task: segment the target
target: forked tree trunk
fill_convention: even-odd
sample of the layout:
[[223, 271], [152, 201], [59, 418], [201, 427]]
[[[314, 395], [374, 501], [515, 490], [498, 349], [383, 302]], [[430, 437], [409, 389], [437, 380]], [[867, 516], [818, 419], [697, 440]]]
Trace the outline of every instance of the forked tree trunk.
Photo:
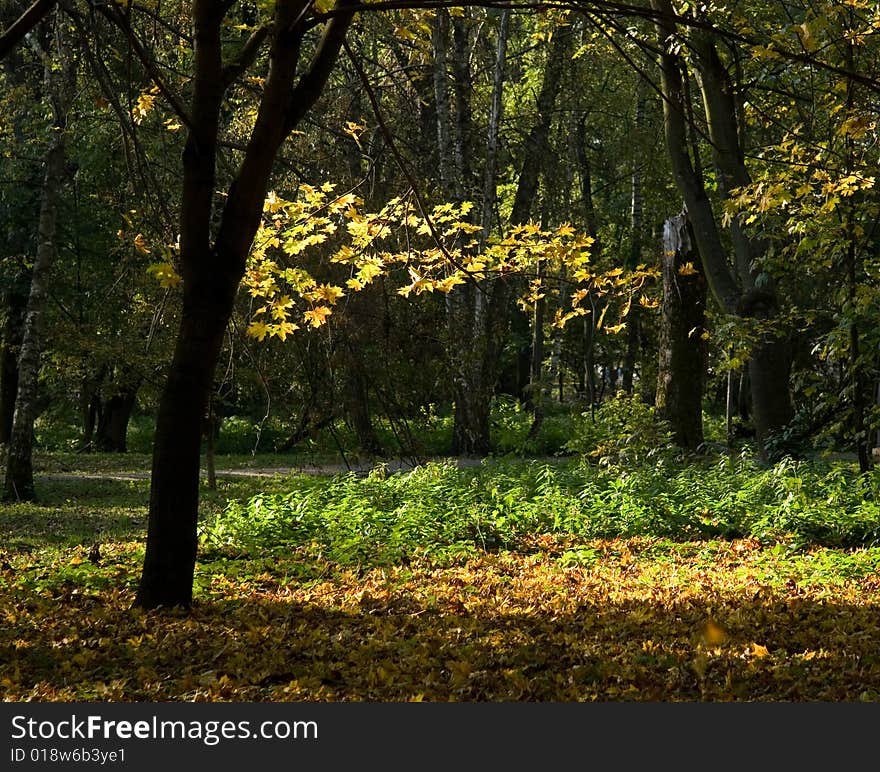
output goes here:
[[223, 67], [221, 30], [225, 11], [222, 4], [196, 0], [192, 8], [195, 36], [192, 97], [189, 132], [183, 158], [180, 265], [183, 282], [182, 313], [172, 362], [160, 400], [154, 441], [147, 546], [135, 605], [145, 608], [191, 605], [196, 556], [201, 428], [213, 383], [214, 372], [248, 253], [258, 228], [272, 168], [282, 143], [314, 105], [321, 94], [342, 47], [352, 14], [349, 0], [336, 0], [337, 15], [325, 24], [324, 33], [307, 68], [296, 81], [300, 45], [305, 34], [305, 0], [277, 0], [270, 36], [269, 65], [254, 126], [240, 167], [225, 196], [215, 236], [211, 228], [217, 196], [215, 170], [220, 117], [225, 89], [256, 59], [265, 36], [243, 51], [251, 58]]
[[[731, 227], [735, 269], [730, 264], [720, 236], [720, 231], [698, 167], [698, 159], [691, 160], [687, 132], [687, 117], [691, 108], [682, 74], [682, 58], [671, 50], [679, 31], [674, 20], [674, 10], [669, 0], [651, 0], [652, 8], [659, 13], [656, 23], [664, 50], [660, 57], [662, 90], [664, 98], [664, 126], [673, 175], [685, 203], [709, 288], [717, 303], [727, 314], [770, 320], [777, 314], [777, 298], [771, 281], [765, 276], [759, 288], [753, 262], [762, 256], [763, 244], [746, 236], [735, 221]], [[711, 40], [702, 31], [690, 35], [690, 47], [694, 50], [720, 192], [725, 197], [734, 186], [747, 184], [750, 180], [739, 139], [736, 108], [732, 86]], [[753, 349], [749, 363], [753, 417], [759, 454], [767, 459], [767, 441], [790, 421], [793, 413], [788, 384], [791, 359], [788, 342], [768, 332]]]

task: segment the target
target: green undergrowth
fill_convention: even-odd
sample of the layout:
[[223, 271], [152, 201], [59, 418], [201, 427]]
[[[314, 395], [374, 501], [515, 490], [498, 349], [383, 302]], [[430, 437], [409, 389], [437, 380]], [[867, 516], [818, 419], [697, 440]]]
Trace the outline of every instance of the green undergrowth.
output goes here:
[[208, 553], [241, 557], [308, 546], [327, 558], [345, 564], [390, 564], [426, 556], [441, 560], [479, 550], [526, 549], [535, 534], [550, 533], [585, 539], [643, 537], [689, 540], [756, 538], [763, 544], [782, 544], [797, 549], [815, 546], [842, 548], [871, 547], [880, 544], [879, 476], [859, 476], [849, 465], [785, 460], [770, 468], [760, 468], [748, 459], [724, 457], [684, 463], [664, 456], [643, 467], [598, 466], [583, 462], [487, 461], [479, 467], [460, 469], [453, 463], [431, 463], [404, 474], [388, 474], [380, 468], [364, 478], [353, 474], [325, 478], [296, 476], [281, 484], [286, 490], [233, 501], [202, 525], [202, 542]]

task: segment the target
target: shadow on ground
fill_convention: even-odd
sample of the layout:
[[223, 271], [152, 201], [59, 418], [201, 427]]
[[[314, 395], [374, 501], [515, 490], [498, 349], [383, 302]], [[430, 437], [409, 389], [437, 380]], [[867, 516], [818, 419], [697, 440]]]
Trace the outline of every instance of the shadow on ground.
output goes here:
[[[0, 646], [0, 680], [7, 700], [367, 700], [564, 701], [587, 700], [731, 700], [846, 701], [880, 699], [880, 615], [876, 604], [850, 605], [770, 596], [744, 604], [731, 597], [676, 605], [635, 602], [583, 604], [563, 614], [538, 607], [530, 613], [480, 610], [479, 614], [434, 607], [401, 593], [378, 602], [365, 596], [358, 610], [341, 610], [298, 601], [265, 600], [256, 593], [245, 600], [205, 602], [188, 615], [133, 613], [124, 608], [124, 596], [106, 598], [60, 597], [51, 601], [66, 608], [61, 622], [40, 627], [27, 621], [39, 608], [21, 609], [7, 625]], [[706, 640], [707, 620], [715, 620], [726, 631], [724, 639]]]

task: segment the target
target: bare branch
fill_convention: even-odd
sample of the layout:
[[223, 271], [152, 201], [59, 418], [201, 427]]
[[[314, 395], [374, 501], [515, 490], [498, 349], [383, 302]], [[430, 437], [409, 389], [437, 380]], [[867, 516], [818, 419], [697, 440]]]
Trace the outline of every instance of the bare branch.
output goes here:
[[135, 54], [160, 92], [181, 122], [189, 129], [193, 129], [193, 123], [191, 118], [180, 99], [165, 81], [155, 58], [146, 48], [137, 37], [132, 29], [128, 18], [114, 5], [101, 4], [96, 6], [105, 17], [124, 32]]
[[465, 278], [479, 288], [479, 283], [475, 277], [449, 253], [434, 223], [419, 191], [418, 183], [397, 149], [394, 137], [385, 120], [375, 94], [367, 76], [348, 44], [343, 43], [347, 55], [358, 75], [370, 103], [381, 133], [399, 168], [408, 182], [417, 206], [426, 224], [435, 243], [445, 258], [452, 266], [463, 274]]

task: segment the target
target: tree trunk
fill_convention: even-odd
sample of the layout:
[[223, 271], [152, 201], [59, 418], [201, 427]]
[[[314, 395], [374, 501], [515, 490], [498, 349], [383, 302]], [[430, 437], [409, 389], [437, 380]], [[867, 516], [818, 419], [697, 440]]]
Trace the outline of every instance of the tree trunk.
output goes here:
[[300, 43], [305, 32], [301, 4], [277, 0], [269, 54], [270, 68], [264, 83], [257, 114], [242, 163], [225, 196], [215, 238], [211, 239], [217, 193], [215, 173], [220, 116], [229, 71], [223, 67], [221, 31], [224, 11], [222, 4], [198, 0], [193, 5], [195, 50], [189, 132], [183, 158], [180, 261], [183, 290], [182, 313], [172, 361], [159, 404], [154, 441], [147, 546], [135, 605], [144, 608], [191, 605], [196, 556], [201, 428], [213, 382], [214, 372], [248, 253], [258, 228], [272, 168], [282, 143], [319, 99], [342, 46], [352, 15], [349, 0], [336, 0], [337, 15], [328, 22], [310, 63], [296, 82]]
[[[561, 326], [554, 325], [552, 333], [552, 341], [550, 359], [548, 371], [548, 382], [551, 389], [555, 383], [558, 390], [557, 394], [560, 405], [564, 400], [564, 385], [562, 355], [562, 348], [564, 331]], [[564, 263], [560, 268], [558, 279], [557, 310], [560, 316], [564, 315], [569, 308], [569, 290]]]
[[213, 376], [230, 316], [240, 277], [216, 275], [185, 287], [182, 314], [172, 363], [159, 405], [153, 448], [149, 527], [145, 559], [136, 604], [148, 608], [163, 606], [189, 606], [192, 600], [192, 584], [196, 557], [200, 452], [203, 419], [213, 385]]
[[[736, 270], [732, 270], [723, 247], [718, 226], [702, 178], [689, 154], [686, 117], [691, 109], [682, 76], [680, 56], [668, 49], [678, 32], [671, 3], [667, 0], [651, 0], [653, 9], [663, 15], [657, 22], [663, 49], [660, 59], [666, 140], [674, 178], [685, 203], [692, 227], [694, 240], [710, 290], [717, 303], [728, 314], [770, 320], [777, 314], [777, 300], [770, 276], [763, 276], [760, 289], [756, 285], [753, 263], [762, 254], [763, 244], [746, 238], [736, 222], [731, 229]], [[691, 35], [690, 43], [695, 51], [712, 150], [722, 196], [736, 185], [748, 184], [749, 178], [739, 141], [736, 108], [732, 87], [712, 42], [703, 32]], [[788, 383], [791, 361], [789, 345], [775, 334], [767, 333], [756, 346], [749, 361], [753, 418], [759, 454], [766, 459], [766, 441], [787, 424], [793, 414]]]
[[[554, 31], [539, 93], [537, 99], [535, 121], [524, 143], [522, 159], [510, 219], [511, 226], [525, 225], [529, 222], [538, 191], [541, 172], [549, 156], [549, 139], [553, 116], [553, 110], [559, 93], [564, 65], [567, 61], [571, 35], [571, 28], [559, 27]], [[534, 411], [537, 396], [534, 392], [535, 360], [534, 347], [536, 332], [534, 328], [534, 317], [530, 320], [518, 309], [513, 312], [520, 318], [515, 325], [525, 333], [520, 355], [529, 365], [527, 370], [528, 384], [521, 397], [528, 409]], [[543, 348], [543, 331], [540, 332], [541, 344]]]
[[382, 447], [375, 432], [372, 421], [366, 380], [354, 359], [354, 352], [352, 352], [352, 362], [347, 376], [346, 391], [347, 412], [350, 417], [360, 451], [371, 456], [379, 456], [382, 452]]
[[503, 107], [503, 90], [506, 61], [506, 54], [510, 23], [510, 9], [505, 8], [501, 13], [496, 48], [496, 54], [493, 78], [493, 87], [491, 107], [487, 133], [486, 154], [482, 194], [481, 233], [481, 246], [485, 246], [492, 229], [493, 215], [497, 197], [497, 186], [496, 179], [500, 129]]
[[702, 335], [705, 329], [705, 308], [707, 293], [705, 278], [699, 269], [700, 263], [699, 257], [694, 251], [689, 225], [684, 214], [665, 221], [664, 228], [662, 263], [663, 296], [661, 310], [658, 378], [656, 405], [659, 412], [670, 423], [675, 443], [684, 449], [695, 450], [703, 443], [702, 416], [702, 399], [705, 380], [705, 348]]
[[[630, 246], [626, 266], [630, 270], [634, 270], [642, 260], [642, 237], [644, 213], [641, 166], [641, 159], [637, 157], [633, 161], [633, 167], [631, 175], [630, 238]], [[633, 394], [633, 385], [640, 345], [640, 305], [632, 304], [627, 319], [627, 344], [623, 365], [622, 382], [623, 390], [629, 395]], [[646, 99], [645, 90], [645, 81], [640, 78], [636, 102], [634, 126], [636, 136], [635, 140], [639, 143], [644, 128]]]
[[94, 443], [95, 431], [101, 418], [101, 405], [97, 394], [87, 392], [81, 395], [81, 403], [80, 405], [83, 431], [82, 436], [82, 442], [78, 452], [83, 453], [88, 453], [94, 450]]
[[53, 105], [53, 127], [46, 156], [37, 234], [37, 249], [33, 268], [18, 364], [18, 388], [8, 449], [4, 496], [8, 500], [33, 500], [35, 496], [32, 460], [34, 423], [38, 413], [38, 379], [43, 342], [44, 317], [51, 271], [57, 251], [56, 239], [60, 196], [67, 172], [66, 167], [65, 131], [68, 112], [72, 101], [76, 72], [63, 38], [63, 24], [59, 22], [55, 31], [57, 59], [46, 55], [46, 91]]
[[119, 389], [103, 404], [100, 412], [95, 440], [97, 450], [101, 452], [118, 453], [127, 453], [127, 431], [129, 422], [136, 403], [137, 388]]
[[588, 297], [590, 304], [590, 313], [583, 317], [583, 368], [587, 399], [592, 411], [598, 401], [596, 382], [595, 349], [596, 326], [598, 309], [593, 294], [589, 292]]
[[[530, 439], [536, 436], [543, 422], [545, 415], [545, 388], [543, 380], [543, 363], [545, 352], [544, 318], [545, 314], [545, 298], [540, 298], [535, 301], [532, 317], [532, 338], [531, 347], [529, 397], [527, 404], [531, 410], [534, 417], [528, 433]], [[539, 264], [537, 271], [540, 280], [545, 281], [546, 275], [543, 264]]]
[[213, 491], [216, 490], [216, 465], [215, 448], [218, 431], [218, 426], [216, 414], [214, 408], [214, 398], [212, 393], [209, 397], [208, 410], [205, 425], [205, 457], [207, 484], [208, 489]]
[[[751, 184], [751, 177], [746, 166], [740, 140], [734, 87], [711, 38], [702, 31], [692, 35], [699, 77], [699, 83], [707, 118], [711, 147], [721, 195], [725, 199], [733, 188]], [[789, 388], [791, 349], [788, 341], [769, 331], [762, 336], [751, 355], [749, 366], [751, 377], [753, 416], [758, 447], [762, 457], [767, 457], [767, 442], [791, 420], [793, 413]], [[738, 312], [743, 316], [770, 321], [778, 314], [778, 300], [774, 284], [768, 274], [761, 275], [756, 266], [768, 248], [764, 241], [747, 236], [735, 217], [730, 224], [737, 273], [743, 293], [738, 304]]]
[[436, 120], [439, 186], [444, 193], [453, 187], [452, 143], [449, 119], [450, 113], [450, 99], [449, 95], [447, 53], [449, 46], [449, 15], [445, 9], [438, 9], [434, 19], [432, 31], [432, 44], [434, 60], [434, 95], [436, 111]]
[[22, 269], [12, 280], [4, 295], [5, 316], [3, 320], [2, 339], [0, 343], [0, 444], [7, 444], [11, 438], [13, 418], [18, 387], [18, 361], [22, 340], [24, 322], [28, 300], [28, 289], [30, 274]]
[[[487, 279], [478, 285], [468, 284], [458, 288], [447, 296], [447, 315], [453, 371], [454, 420], [451, 452], [455, 455], [484, 456], [490, 451], [490, 410], [498, 376], [502, 337], [507, 318], [508, 289], [505, 280]], [[441, 173], [441, 177], [454, 178], [452, 192], [457, 200], [462, 200], [473, 174], [467, 162], [472, 155], [470, 148], [473, 132], [470, 113], [470, 90], [472, 86], [470, 71], [468, 34], [464, 19], [456, 18], [453, 23], [453, 70], [455, 88], [454, 135], [450, 140], [455, 171]], [[509, 10], [502, 13], [497, 39], [492, 101], [487, 136], [481, 212], [481, 244], [485, 245], [492, 228], [492, 219], [496, 198], [496, 170], [509, 23]], [[451, 131], [442, 125], [448, 122], [448, 114], [440, 110], [441, 104], [449, 101], [446, 94], [445, 69], [443, 83], [439, 81], [446, 54], [436, 47], [442, 43], [441, 29], [435, 37], [435, 89], [438, 103], [438, 137], [442, 144]]]
[[468, 388], [458, 381], [454, 388], [455, 410], [452, 447], [452, 454], [477, 457], [487, 456], [490, 451], [490, 414], [491, 394], [487, 400], [485, 393]]

